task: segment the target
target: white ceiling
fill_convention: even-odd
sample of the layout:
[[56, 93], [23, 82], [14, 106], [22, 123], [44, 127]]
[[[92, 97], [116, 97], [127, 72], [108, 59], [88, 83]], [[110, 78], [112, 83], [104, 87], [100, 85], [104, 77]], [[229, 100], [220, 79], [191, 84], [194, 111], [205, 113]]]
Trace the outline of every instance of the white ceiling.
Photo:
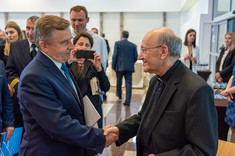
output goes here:
[[85, 5], [89, 12], [174, 12], [187, 11], [194, 3], [199, 0], [0, 0], [0, 12], [69, 12], [70, 8], [76, 5]]

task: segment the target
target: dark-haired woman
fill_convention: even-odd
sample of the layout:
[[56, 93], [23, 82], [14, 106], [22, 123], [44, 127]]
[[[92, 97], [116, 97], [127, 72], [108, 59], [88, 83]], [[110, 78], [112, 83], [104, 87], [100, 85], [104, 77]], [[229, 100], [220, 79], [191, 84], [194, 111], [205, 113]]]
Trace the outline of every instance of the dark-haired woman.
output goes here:
[[181, 53], [181, 61], [189, 68], [194, 72], [196, 73], [196, 65], [198, 64], [199, 60], [199, 49], [196, 45], [196, 31], [194, 29], [190, 29], [186, 32], [185, 39], [185, 40], [182, 46]]
[[[101, 118], [98, 122], [98, 127], [101, 128], [103, 127], [103, 113], [102, 102], [103, 104], [102, 95], [102, 91], [107, 92], [110, 88], [110, 84], [101, 64], [100, 56], [96, 53], [94, 53], [94, 59], [84, 59], [82, 58], [78, 59], [74, 57], [73, 58], [73, 62], [69, 68], [69, 69], [74, 76], [80, 88], [81, 92], [83, 96], [87, 95], [99, 114], [100, 114]], [[73, 39], [73, 43], [75, 47], [74, 53], [74, 55], [76, 50], [91, 50], [92, 47], [94, 42], [93, 43], [93, 39], [87, 32], [83, 32], [79, 34]]]

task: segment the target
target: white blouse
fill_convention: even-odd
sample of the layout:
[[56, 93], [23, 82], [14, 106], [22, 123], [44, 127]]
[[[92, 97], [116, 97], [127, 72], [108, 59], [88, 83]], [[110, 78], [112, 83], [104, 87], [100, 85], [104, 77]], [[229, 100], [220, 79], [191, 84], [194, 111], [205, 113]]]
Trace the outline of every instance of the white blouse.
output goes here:
[[[181, 62], [185, 64], [189, 69], [190, 67], [190, 60], [188, 59], [184, 60], [185, 55], [188, 53], [189, 53], [188, 48], [188, 47], [183, 44], [182, 45], [181, 52], [181, 56], [180, 58]], [[197, 62], [197, 63], [192, 62], [192, 71], [195, 73], [197, 73], [196, 69], [196, 65], [200, 62], [199, 59], [200, 59], [199, 56], [199, 48], [197, 46], [194, 48], [192, 48], [192, 56], [196, 58]]]

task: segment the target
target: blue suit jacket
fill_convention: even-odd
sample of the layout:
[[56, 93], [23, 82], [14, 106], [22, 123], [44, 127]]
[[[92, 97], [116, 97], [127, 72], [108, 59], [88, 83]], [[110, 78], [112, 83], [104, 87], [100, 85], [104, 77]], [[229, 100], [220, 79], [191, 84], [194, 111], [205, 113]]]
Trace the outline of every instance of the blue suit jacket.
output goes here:
[[0, 62], [0, 122], [3, 122], [0, 125], [0, 131], [2, 131], [2, 128], [10, 127], [14, 127], [14, 117], [13, 106], [11, 98], [8, 87], [8, 84], [6, 78], [5, 67], [3, 62], [1, 60]]
[[136, 45], [130, 42], [126, 39], [123, 39], [123, 40], [115, 42], [114, 51], [112, 58], [112, 69], [113, 69], [117, 72], [125, 71], [134, 72], [134, 65], [137, 60], [138, 55]]
[[29, 156], [34, 155], [38, 156], [47, 155], [65, 156], [70, 155], [78, 155], [82, 156], [85, 155], [87, 148], [100, 153], [102, 152], [105, 144], [105, 137], [103, 134], [103, 130], [85, 126], [85, 120], [83, 111], [84, 107], [79, 89], [75, 81], [74, 81], [78, 94], [73, 89], [66, 78], [53, 62], [45, 55], [39, 51], [37, 55], [23, 71], [20, 78], [18, 93], [18, 97], [20, 102], [20, 107], [24, 121], [25, 131], [19, 153], [20, 156]]

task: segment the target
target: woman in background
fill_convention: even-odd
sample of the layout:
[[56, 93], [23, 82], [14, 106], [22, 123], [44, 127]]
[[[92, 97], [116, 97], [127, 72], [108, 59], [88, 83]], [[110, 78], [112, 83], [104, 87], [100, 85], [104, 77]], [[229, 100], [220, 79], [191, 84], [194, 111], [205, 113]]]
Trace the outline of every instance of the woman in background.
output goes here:
[[[107, 92], [110, 88], [110, 84], [101, 64], [100, 56], [96, 53], [94, 53], [94, 59], [84, 59], [82, 58], [78, 59], [74, 57], [73, 58], [73, 62], [69, 68], [70, 71], [74, 76], [78, 84], [81, 91], [82, 95], [83, 96], [87, 95], [90, 100], [93, 104], [97, 111], [101, 117], [102, 118], [98, 120], [98, 127], [101, 128], [103, 127], [103, 110], [102, 105], [103, 101], [101, 97], [101, 91]], [[83, 32], [79, 34], [73, 39], [73, 44], [75, 45], [75, 49], [77, 49], [72, 52], [75, 54], [76, 50], [91, 50], [92, 47], [94, 42], [92, 37], [87, 33]], [[97, 90], [97, 92], [94, 92], [94, 88], [91, 87], [95, 85], [101, 90]]]
[[181, 53], [181, 59], [180, 59], [182, 62], [183, 63], [194, 72], [196, 73], [196, 69], [195, 67], [196, 65], [199, 61], [199, 49], [196, 45], [196, 31], [193, 29], [189, 29], [186, 33], [184, 42], [182, 46]]
[[215, 77], [216, 79], [219, 83], [224, 82], [228, 82], [232, 74], [233, 68], [235, 64], [235, 36], [233, 32], [227, 32], [225, 35], [225, 45], [226, 45], [221, 51], [218, 59], [216, 63], [216, 72]]
[[8, 22], [5, 28], [6, 38], [5, 42], [2, 42], [2, 45], [0, 45], [0, 59], [3, 60], [3, 61], [6, 67], [6, 65], [8, 56], [9, 56], [10, 49], [10, 45], [11, 43], [16, 41], [18, 40], [22, 40], [23, 38], [22, 36], [20, 27], [15, 23], [15, 22], [12, 21]]
[[228, 105], [226, 109], [226, 113], [224, 121], [231, 127], [231, 133], [232, 131], [231, 138], [231, 142], [234, 143], [235, 143], [235, 112], [234, 114], [235, 110], [235, 68], [234, 66], [232, 76], [230, 78], [227, 85], [226, 89], [220, 93], [222, 95], [226, 97], [227, 97], [228, 103]]

